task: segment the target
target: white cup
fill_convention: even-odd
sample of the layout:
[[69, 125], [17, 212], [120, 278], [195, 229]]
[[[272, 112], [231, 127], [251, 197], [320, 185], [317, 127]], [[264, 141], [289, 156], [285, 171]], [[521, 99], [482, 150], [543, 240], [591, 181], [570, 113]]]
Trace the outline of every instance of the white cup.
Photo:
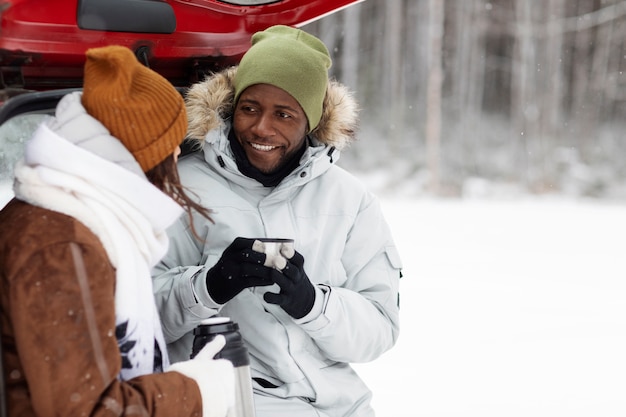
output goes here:
[[292, 258], [295, 252], [293, 239], [277, 238], [257, 238], [254, 242], [252, 248], [254, 251], [266, 254], [266, 259], [264, 265], [281, 271], [286, 265], [286, 260]]

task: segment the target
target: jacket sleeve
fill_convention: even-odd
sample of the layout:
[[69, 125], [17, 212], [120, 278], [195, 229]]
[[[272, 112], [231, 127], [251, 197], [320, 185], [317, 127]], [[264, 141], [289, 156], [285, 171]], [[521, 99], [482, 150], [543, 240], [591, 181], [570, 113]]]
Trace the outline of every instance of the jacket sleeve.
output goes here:
[[[15, 341], [15, 354], [22, 366], [23, 376], [19, 371], [13, 374], [17, 379], [12, 381], [14, 393], [18, 392], [20, 383], [27, 387], [34, 412], [41, 417], [62, 415], [87, 416], [138, 414], [160, 417], [201, 415], [202, 401], [198, 387], [193, 380], [175, 372], [147, 375], [124, 382], [117, 379], [122, 361], [115, 334], [115, 272], [101, 246], [63, 242], [46, 246], [27, 257], [27, 262], [10, 277], [10, 315]], [[14, 410], [25, 406], [17, 394], [8, 402]], [[84, 263], [84, 269], [74, 267], [77, 252]]]
[[[169, 243], [169, 248], [167, 253], [153, 269], [152, 273], [153, 281], [153, 289], [157, 306], [160, 316], [166, 343], [172, 343], [189, 333], [203, 320], [216, 314], [220, 306], [209, 297], [205, 279], [207, 266], [205, 266], [202, 251], [203, 247], [190, 231], [190, 227], [186, 216], [182, 216], [177, 222], [168, 229]], [[195, 224], [201, 224], [201, 220], [197, 219]]]
[[401, 261], [390, 231], [377, 200], [370, 196], [361, 207], [346, 239], [341, 260], [346, 276], [345, 281], [342, 285], [329, 286], [327, 290], [324, 309], [321, 315], [301, 325], [314, 340], [319, 348], [331, 359], [341, 362], [366, 362], [375, 359], [394, 345], [399, 334], [399, 280], [402, 266]]

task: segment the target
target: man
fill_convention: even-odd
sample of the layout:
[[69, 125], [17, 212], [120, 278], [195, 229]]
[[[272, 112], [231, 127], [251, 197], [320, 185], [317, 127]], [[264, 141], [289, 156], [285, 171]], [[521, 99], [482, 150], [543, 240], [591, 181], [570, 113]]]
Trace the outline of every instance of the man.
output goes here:
[[[344, 86], [328, 80], [329, 54], [323, 42], [306, 32], [285, 26], [275, 26], [252, 36], [252, 45], [237, 67], [217, 73], [191, 88], [186, 98], [190, 122], [188, 133], [202, 148], [180, 160], [179, 167], [182, 183], [197, 195], [201, 204], [212, 209], [213, 223], [195, 217], [196, 237], [184, 218], [169, 229], [170, 250], [153, 272], [155, 291], [169, 352], [173, 360], [186, 360], [191, 352], [192, 330], [205, 318], [218, 314], [237, 321], [250, 353], [257, 416], [373, 416], [370, 392], [348, 363], [372, 361], [394, 345], [399, 331], [398, 292], [401, 265], [397, 250], [378, 203], [359, 181], [336, 165], [340, 150], [351, 142], [357, 125], [356, 103]], [[262, 252], [262, 243], [256, 238], [287, 238], [295, 240], [295, 253], [282, 252], [289, 260], [275, 268]]]

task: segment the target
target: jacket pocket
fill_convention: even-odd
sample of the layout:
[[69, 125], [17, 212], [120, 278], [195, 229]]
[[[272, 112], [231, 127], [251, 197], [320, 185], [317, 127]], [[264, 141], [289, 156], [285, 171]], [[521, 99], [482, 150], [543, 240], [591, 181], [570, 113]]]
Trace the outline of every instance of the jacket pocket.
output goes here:
[[386, 246], [385, 248], [385, 252], [387, 259], [393, 268], [398, 269], [402, 269], [403, 265], [402, 264], [401, 258], [396, 246]]

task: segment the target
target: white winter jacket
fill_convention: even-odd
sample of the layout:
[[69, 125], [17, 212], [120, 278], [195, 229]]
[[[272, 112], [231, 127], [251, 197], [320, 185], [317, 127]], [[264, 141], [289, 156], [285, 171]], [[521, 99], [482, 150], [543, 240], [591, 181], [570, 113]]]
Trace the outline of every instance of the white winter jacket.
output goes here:
[[[179, 170], [183, 184], [198, 196], [199, 202], [213, 210], [213, 224], [199, 216], [194, 219], [196, 231], [205, 242], [193, 238], [187, 218], [183, 218], [170, 229], [170, 250], [154, 271], [154, 286], [172, 362], [188, 359], [193, 339], [192, 330], [204, 319], [217, 314], [230, 317], [237, 323], [250, 353], [258, 417], [283, 415], [340, 416], [374, 416], [370, 403], [371, 393], [348, 363], [373, 361], [395, 344], [399, 330], [398, 289], [401, 264], [395, 245], [378, 202], [355, 177], [336, 165], [341, 147], [347, 143], [347, 132], [352, 131], [354, 119], [352, 100], [340, 86], [333, 84], [328, 88], [340, 96], [327, 95], [339, 105], [326, 112], [313, 144], [305, 152], [298, 167], [276, 187], [268, 188], [238, 171], [228, 140], [230, 122], [223, 117], [229, 108], [220, 97], [227, 96], [234, 68], [195, 86], [187, 96], [191, 135], [198, 138], [204, 148], [180, 159]], [[247, 289], [223, 306], [215, 303], [208, 294], [205, 281], [206, 271], [217, 262], [225, 248], [238, 236], [253, 238], [260, 237], [293, 238], [297, 251], [303, 255], [305, 273], [319, 289], [322, 305], [321, 314], [310, 314], [298, 320], [293, 319], [278, 306], [263, 301], [265, 291], [279, 292], [277, 286]], [[331, 141], [326, 133], [335, 133]]]

